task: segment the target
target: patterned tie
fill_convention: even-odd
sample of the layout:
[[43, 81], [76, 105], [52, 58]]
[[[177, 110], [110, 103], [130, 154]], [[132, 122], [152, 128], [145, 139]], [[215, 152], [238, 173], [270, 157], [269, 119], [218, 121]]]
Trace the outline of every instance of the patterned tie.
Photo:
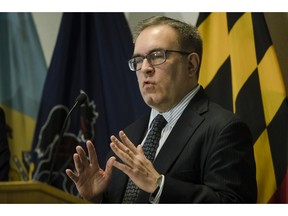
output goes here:
[[[154, 119], [152, 123], [152, 128], [148, 134], [144, 143], [143, 148], [144, 153], [147, 158], [148, 159], [153, 162], [155, 155], [156, 151], [158, 147], [162, 129], [164, 128], [167, 123], [165, 119], [162, 115], [158, 114]], [[134, 203], [136, 200], [140, 191], [140, 190], [129, 178], [125, 194], [123, 199], [123, 203]]]

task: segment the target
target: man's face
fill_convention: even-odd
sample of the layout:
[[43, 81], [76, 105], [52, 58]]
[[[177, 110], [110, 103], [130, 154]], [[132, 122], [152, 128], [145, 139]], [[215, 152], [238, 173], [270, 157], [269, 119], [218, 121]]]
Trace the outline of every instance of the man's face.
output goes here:
[[[139, 86], [142, 96], [147, 105], [154, 108], [160, 112], [164, 112], [169, 110], [181, 100], [197, 83], [195, 73], [191, 73], [191, 61], [189, 60], [189, 56], [173, 52], [168, 52], [166, 62], [160, 65], [152, 66], [145, 58], [141, 69], [136, 72]], [[135, 43], [134, 56], [145, 56], [156, 50], [167, 50], [190, 51], [188, 50], [180, 50], [177, 38], [177, 35], [174, 29], [166, 25], [159, 25], [155, 26], [151, 26], [143, 30], [138, 37]]]

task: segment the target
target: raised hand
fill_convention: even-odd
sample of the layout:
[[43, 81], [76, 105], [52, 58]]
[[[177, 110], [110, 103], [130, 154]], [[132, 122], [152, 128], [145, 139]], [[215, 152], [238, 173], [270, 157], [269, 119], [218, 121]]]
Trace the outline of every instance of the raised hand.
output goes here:
[[73, 156], [75, 168], [74, 172], [68, 168], [65, 173], [70, 177], [75, 184], [81, 196], [85, 199], [92, 202], [101, 202], [103, 192], [107, 189], [108, 184], [109, 184], [112, 172], [112, 165], [116, 159], [112, 156], [107, 162], [105, 170], [101, 169], [98, 162], [96, 151], [92, 142], [87, 140], [86, 144], [88, 151], [88, 159], [84, 149], [80, 146], [76, 146], [76, 152]]
[[148, 160], [145, 156], [141, 145], [137, 145], [137, 149], [134, 145], [125, 134], [122, 130], [118, 133], [121, 140], [120, 142], [115, 136], [111, 136], [111, 142], [110, 146], [113, 151], [123, 162], [123, 163], [114, 160], [113, 165], [114, 166], [122, 171], [129, 176], [132, 181], [140, 188], [145, 191], [151, 193], [157, 188], [156, 181], [160, 175], [155, 169], [153, 165], [150, 160]]

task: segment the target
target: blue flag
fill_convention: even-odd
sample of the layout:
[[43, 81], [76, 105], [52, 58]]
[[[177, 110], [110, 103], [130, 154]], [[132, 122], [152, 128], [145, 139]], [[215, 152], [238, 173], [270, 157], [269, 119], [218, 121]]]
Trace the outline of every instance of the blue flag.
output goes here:
[[[122, 129], [142, 114], [147, 108], [140, 94], [135, 74], [129, 70], [127, 62], [133, 52], [133, 44], [130, 30], [123, 13], [64, 13], [62, 19], [56, 45], [44, 87], [39, 115], [33, 143], [33, 161], [35, 165], [33, 178], [50, 184], [72, 194], [77, 194], [74, 184], [65, 174], [65, 169], [74, 167], [72, 156], [74, 154], [76, 145], [83, 145], [87, 139], [92, 140], [95, 145], [100, 165], [104, 167], [106, 155], [109, 149], [110, 136]], [[80, 92], [85, 92], [88, 97], [88, 101], [71, 113], [62, 140], [58, 143], [62, 126], [69, 110], [73, 105]], [[55, 164], [51, 163], [55, 158]]]
[[31, 13], [0, 13], [0, 91], [0, 105], [4, 110], [6, 117], [9, 147], [11, 152], [11, 158], [10, 162], [11, 166], [9, 177], [10, 180], [28, 180], [28, 164], [29, 160], [28, 156], [31, 149], [34, 131], [36, 123], [37, 115], [40, 103], [42, 90], [47, 70], [46, 65], [33, 19]]

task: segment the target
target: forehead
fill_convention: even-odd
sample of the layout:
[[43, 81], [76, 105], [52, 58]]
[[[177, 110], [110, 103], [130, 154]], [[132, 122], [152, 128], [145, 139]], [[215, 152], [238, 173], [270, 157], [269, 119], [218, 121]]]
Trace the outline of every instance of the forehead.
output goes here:
[[178, 40], [177, 32], [171, 27], [167, 25], [154, 25], [156, 26], [152, 26], [148, 27], [141, 32], [137, 38], [135, 42], [134, 54], [147, 54], [153, 50], [158, 49], [176, 49], [179, 47]]

